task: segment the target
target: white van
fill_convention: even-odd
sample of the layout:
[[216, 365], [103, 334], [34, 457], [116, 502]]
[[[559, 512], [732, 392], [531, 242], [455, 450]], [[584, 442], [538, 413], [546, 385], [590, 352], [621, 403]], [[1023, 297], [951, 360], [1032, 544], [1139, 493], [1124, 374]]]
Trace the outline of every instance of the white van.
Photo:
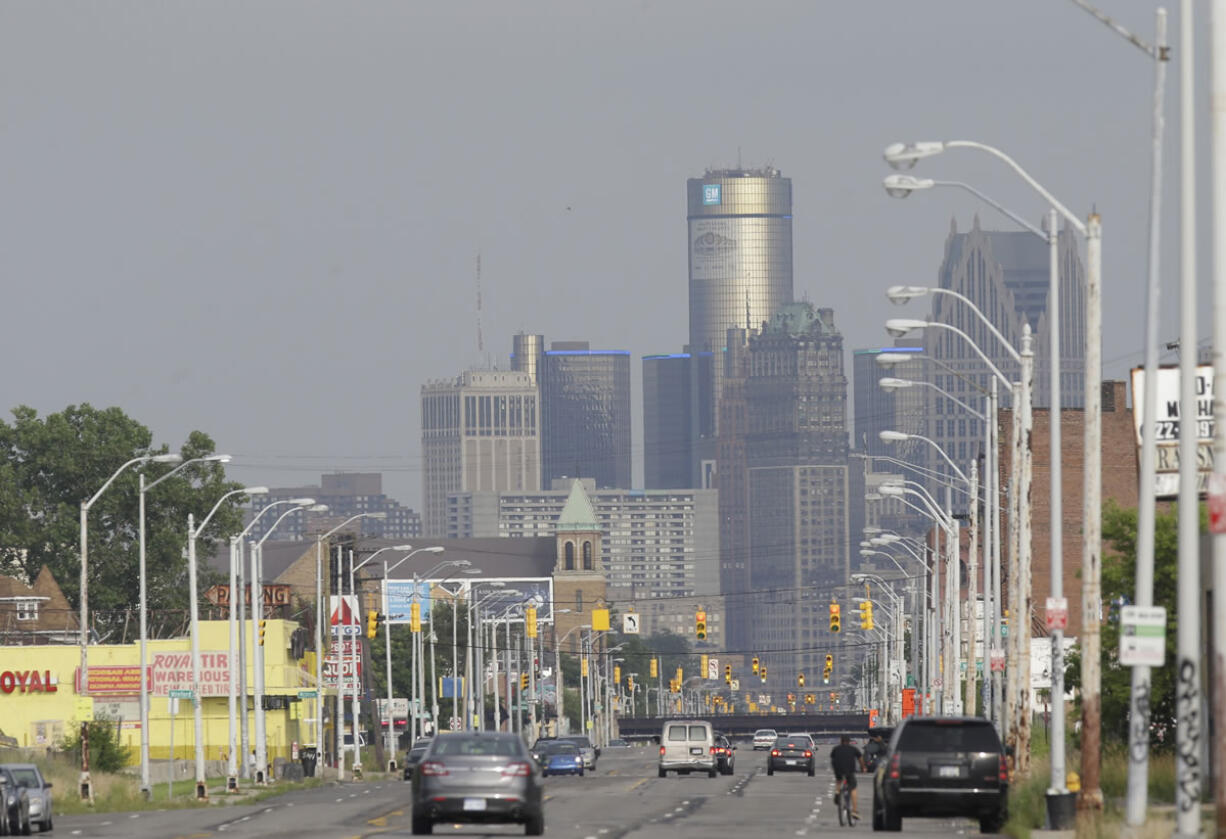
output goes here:
[[705, 771], [713, 779], [717, 773], [717, 760], [714, 747], [714, 735], [711, 723], [701, 720], [671, 720], [664, 723], [661, 735], [658, 774], [662, 778], [671, 770], [683, 774]]

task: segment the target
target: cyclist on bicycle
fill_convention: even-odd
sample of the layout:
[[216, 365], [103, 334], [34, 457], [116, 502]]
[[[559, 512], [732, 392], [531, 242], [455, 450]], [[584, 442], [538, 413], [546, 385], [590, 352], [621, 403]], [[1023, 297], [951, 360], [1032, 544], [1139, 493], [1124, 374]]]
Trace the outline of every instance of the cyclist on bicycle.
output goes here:
[[851, 795], [851, 811], [854, 818], [859, 819], [856, 774], [857, 766], [860, 771], [865, 771], [863, 756], [859, 749], [852, 745], [849, 736], [843, 735], [840, 740], [840, 744], [831, 750], [830, 759], [836, 782], [841, 790], [841, 782], [845, 780]]
[[865, 745], [864, 756], [864, 764], [867, 771], [871, 772], [875, 770], [877, 762], [886, 753], [886, 745], [880, 732], [878, 731], [871, 731], [869, 742]]

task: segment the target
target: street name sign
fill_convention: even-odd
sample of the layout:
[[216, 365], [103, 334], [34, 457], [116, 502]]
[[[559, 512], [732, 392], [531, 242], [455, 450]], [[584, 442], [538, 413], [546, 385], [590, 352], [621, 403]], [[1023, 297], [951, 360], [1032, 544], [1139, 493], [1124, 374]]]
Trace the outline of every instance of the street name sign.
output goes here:
[[1166, 645], [1165, 641], [1166, 611], [1164, 607], [1124, 606], [1121, 611], [1120, 644], [1119, 658], [1122, 665], [1129, 666], [1141, 666], [1162, 667], [1165, 662]]

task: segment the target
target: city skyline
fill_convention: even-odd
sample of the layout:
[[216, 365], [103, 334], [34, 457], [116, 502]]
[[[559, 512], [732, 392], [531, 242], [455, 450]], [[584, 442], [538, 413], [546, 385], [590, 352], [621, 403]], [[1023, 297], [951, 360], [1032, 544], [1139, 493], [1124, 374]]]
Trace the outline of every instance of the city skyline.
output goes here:
[[[8, 370], [5, 409], [27, 403], [44, 415], [81, 402], [121, 408], [169, 442], [199, 427], [235, 458], [227, 472], [237, 480], [291, 485], [323, 472], [382, 472], [389, 495], [422, 508], [416, 388], [433, 377], [480, 361], [519, 328], [586, 339], [632, 351], [632, 415], [640, 422], [639, 355], [680, 351], [687, 309], [682, 184], [707, 169], [776, 166], [794, 182], [794, 296], [835, 310], [849, 347], [881, 345], [886, 285], [933, 283], [950, 219], [966, 230], [977, 213], [988, 230], [1012, 225], [965, 194], [946, 189], [896, 202], [881, 190], [881, 148], [893, 141], [965, 137], [1000, 145], [1049, 185], [1078, 216], [1097, 206], [1104, 219], [1105, 375], [1120, 379], [1139, 360], [1148, 172], [1151, 67], [1072, 4], [993, 6], [936, 0], [920, 14], [882, 16], [865, 3], [825, 9], [780, 1], [748, 42], [718, 22], [738, 13], [736, 4], [685, 2], [580, 11], [559, 2], [528, 2], [508, 11], [465, 1], [424, 9], [386, 2], [311, 10], [273, 1], [247, 10], [244, 28], [231, 27], [228, 10], [207, 6], [115, 9], [112, 14], [75, 18], [53, 4], [17, 4], [7, 13], [0, 62], [17, 85], [0, 86], [0, 102], [10, 116], [0, 217], [9, 233], [0, 268], [20, 289], [1, 348], [25, 362]], [[952, 153], [924, 167], [926, 176], [964, 179], [1038, 225], [1043, 205], [994, 162]], [[1151, 31], [1153, 4], [1117, 0], [1111, 12], [1136, 32]], [[1163, 276], [1175, 275], [1176, 205], [1165, 204]], [[478, 350], [476, 256], [481, 254], [483, 352]], [[439, 64], [459, 68], [426, 86], [415, 82]], [[1172, 303], [1164, 310], [1162, 336], [1175, 338]], [[364, 394], [357, 411], [339, 400], [347, 390]], [[156, 72], [168, 49], [176, 54], [173, 73]], [[1167, 100], [1170, 143], [1176, 142], [1173, 95]], [[968, 64], [997, 67], [998, 73], [966, 74]], [[955, 37], [957, 54], [933, 48]], [[1197, 54], [1208, 64], [1207, 28]], [[1036, 42], [1052, 60], [1035, 61]]]

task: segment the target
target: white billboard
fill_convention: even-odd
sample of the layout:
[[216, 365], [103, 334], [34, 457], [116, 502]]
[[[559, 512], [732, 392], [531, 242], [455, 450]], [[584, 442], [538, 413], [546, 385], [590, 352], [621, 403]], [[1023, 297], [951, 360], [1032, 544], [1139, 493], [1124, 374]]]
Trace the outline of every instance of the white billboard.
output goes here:
[[[1145, 433], [1151, 433], [1156, 443], [1156, 491], [1158, 497], [1175, 497], [1178, 493], [1179, 443], [1185, 423], [1180, 408], [1181, 375], [1178, 367], [1162, 367], [1157, 372], [1156, 390], [1157, 404], [1156, 415], [1145, 429], [1142, 420], [1147, 383], [1144, 368], [1132, 369], [1132, 406], [1135, 437], [1139, 452]], [[1211, 365], [1201, 365], [1196, 368], [1196, 411], [1192, 421], [1198, 440], [1197, 451], [1198, 485], [1200, 493], [1205, 493], [1207, 477], [1213, 470], [1213, 369]]]
[[717, 280], [736, 276], [739, 269], [739, 255], [736, 220], [720, 218], [700, 218], [690, 222], [690, 277], [694, 280]]

